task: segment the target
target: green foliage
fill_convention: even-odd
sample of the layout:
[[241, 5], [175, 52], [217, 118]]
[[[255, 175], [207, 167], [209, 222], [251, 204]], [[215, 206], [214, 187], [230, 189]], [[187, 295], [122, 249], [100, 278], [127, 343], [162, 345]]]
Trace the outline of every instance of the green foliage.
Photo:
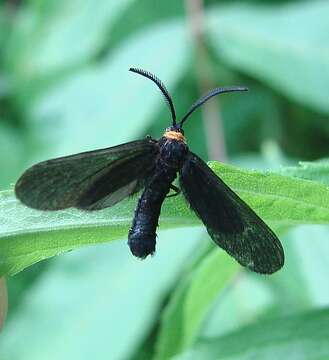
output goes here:
[[[114, 359], [275, 359], [279, 358], [318, 359], [328, 357], [327, 327], [329, 302], [328, 258], [329, 188], [329, 154], [328, 97], [329, 91], [328, 32], [329, 5], [327, 1], [265, 1], [250, 0], [242, 2], [204, 0], [204, 47], [194, 45], [186, 2], [141, 0], [97, 0], [0, 1], [0, 274], [17, 275], [8, 278], [9, 314], [0, 338], [0, 358], [4, 360], [71, 359], [109, 358]], [[158, 74], [171, 92], [179, 116], [200, 96], [199, 79], [205, 87], [233, 85], [247, 85], [250, 93], [221, 96], [219, 109], [229, 161], [241, 167], [214, 162], [209, 163], [216, 173], [252, 207], [279, 235], [285, 249], [286, 263], [279, 273], [266, 277], [246, 272], [224, 252], [216, 248], [182, 197], [166, 200], [161, 215], [156, 255], [141, 262], [132, 257], [125, 242], [137, 200], [134, 196], [107, 210], [89, 213], [70, 209], [58, 212], [40, 212], [29, 209], [18, 203], [10, 189], [25, 168], [38, 160], [109, 146], [149, 135], [159, 137], [171, 118], [155, 85], [126, 71], [131, 66], [141, 67]], [[207, 112], [197, 111], [186, 125], [185, 130], [190, 148], [207, 160]], [[4, 286], [0, 279], [0, 318], [5, 311]], [[203, 55], [208, 60], [200, 67]]]
[[224, 58], [226, 62], [247, 73], [267, 82], [276, 89], [282, 92], [293, 99], [322, 112], [329, 113], [329, 107], [327, 94], [329, 78], [327, 67], [329, 57], [328, 52], [327, 35], [329, 31], [329, 25], [327, 18], [329, 11], [329, 3], [322, 0], [288, 5], [281, 7], [265, 7], [245, 5], [238, 5], [226, 8], [220, 7], [209, 12], [209, 32], [210, 38], [219, 56]]
[[[197, 241], [193, 233], [186, 228], [177, 232], [182, 235], [188, 233], [190, 237], [189, 241], [183, 241], [178, 244], [172, 238], [173, 232], [167, 232], [159, 246], [159, 252], [155, 258], [144, 261], [142, 267], [139, 260], [132, 258], [126, 250], [126, 244], [120, 241], [107, 246], [100, 246], [86, 249], [61, 257], [46, 270], [41, 280], [31, 288], [32, 296], [24, 301], [16, 319], [5, 330], [7, 335], [0, 338], [0, 353], [3, 360], [19, 358], [44, 359], [45, 348], [49, 349], [49, 359], [64, 359], [79, 358], [79, 354], [88, 357], [103, 358], [105, 348], [109, 349], [113, 358], [127, 358], [133, 353], [135, 348], [149, 330], [158, 312], [165, 295], [173, 285]], [[16, 346], [17, 337], [22, 338], [29, 346]], [[25, 333], [25, 328], [30, 328], [29, 334]], [[56, 287], [61, 282], [61, 288]]]
[[[0, 274], [13, 274], [38, 261], [82, 246], [115, 240], [125, 236], [129, 228], [136, 203], [136, 198], [128, 199], [109, 209], [90, 213], [71, 209], [58, 212], [37, 211], [22, 205], [15, 198], [12, 192], [2, 192], [0, 199], [0, 222], [4, 225], [0, 234]], [[329, 188], [317, 182], [307, 181], [270, 173], [242, 170], [231, 166], [218, 163], [211, 163], [212, 167], [221, 178], [231, 187], [265, 220], [278, 229], [307, 223], [320, 224], [329, 222]], [[198, 225], [199, 223], [194, 214], [189, 210], [183, 197], [179, 195], [179, 199], [167, 199], [163, 207], [160, 222], [161, 228], [171, 228]]]
[[322, 160], [317, 162], [299, 162], [299, 166], [293, 167], [286, 167], [281, 169], [281, 173], [285, 175], [289, 175], [295, 177], [303, 178], [304, 179], [317, 181], [327, 185], [329, 184], [329, 163], [327, 159]]
[[[172, 296], [171, 301], [164, 310], [164, 315], [158, 339], [157, 348], [155, 359], [167, 359], [184, 349], [190, 346], [198, 336], [202, 322], [217, 295], [222, 291], [232, 279], [239, 269], [239, 265], [220, 250], [215, 249], [201, 261], [199, 265], [177, 288], [175, 292]], [[218, 273], [218, 264], [221, 264], [222, 272]]]
[[[44, 4], [31, 4], [30, 9], [23, 9], [19, 15], [20, 19], [16, 22], [8, 48], [6, 60], [7, 66], [18, 75], [18, 86], [24, 86], [29, 81], [38, 81], [53, 74], [57, 74], [66, 69], [81, 65], [91, 60], [106, 39], [106, 33], [114, 22], [134, 0], [123, 0], [119, 2], [111, 1], [103, 1], [96, 8], [92, 0], [85, 1], [77, 0], [68, 2], [61, 0], [59, 1], [48, 1]], [[28, 13], [33, 11], [33, 17]], [[35, 54], [40, 54], [36, 58]]]
[[[177, 22], [156, 26], [152, 31], [145, 31], [140, 34], [134, 34], [121, 46], [113, 50], [109, 58], [104, 60], [96, 68], [92, 66], [84, 71], [83, 74], [74, 75], [61, 86], [43, 94], [39, 102], [32, 108], [33, 125], [39, 127], [40, 141], [55, 145], [51, 152], [71, 153], [75, 148], [86, 149], [95, 146], [109, 146], [109, 133], [114, 142], [119, 143], [140, 136], [140, 128], [142, 123], [145, 127], [151, 122], [155, 107], [159, 105], [162, 100], [154, 87], [143, 79], [127, 71], [131, 65], [147, 67], [158, 73], [162, 68], [163, 76], [168, 79], [168, 86], [172, 86], [184, 73], [184, 69], [188, 48], [183, 28]], [[165, 42], [175, 38], [175, 48], [171, 47], [173, 51], [181, 51], [181, 56], [173, 59], [173, 66], [169, 67], [165, 66], [166, 59], [163, 55], [167, 50]], [[54, 120], [52, 114], [56, 114], [61, 120], [56, 126], [56, 141], [55, 144], [52, 124]], [[88, 98], [88, 111], [81, 111], [83, 104]], [[147, 90], [147, 107], [144, 100], [145, 95], [143, 89]], [[89, 134], [87, 139], [84, 134]], [[76, 139], [74, 144], [72, 138]]]
[[192, 350], [188, 351], [183, 355], [175, 357], [175, 360], [220, 359], [238, 360], [247, 359], [251, 357], [256, 360], [265, 359], [287, 358], [298, 359], [326, 359], [329, 355], [328, 337], [329, 333], [326, 325], [329, 319], [329, 310], [318, 310], [309, 313], [291, 317], [280, 318], [270, 321], [263, 322], [259, 324], [247, 327], [217, 339], [206, 340], [198, 342]]

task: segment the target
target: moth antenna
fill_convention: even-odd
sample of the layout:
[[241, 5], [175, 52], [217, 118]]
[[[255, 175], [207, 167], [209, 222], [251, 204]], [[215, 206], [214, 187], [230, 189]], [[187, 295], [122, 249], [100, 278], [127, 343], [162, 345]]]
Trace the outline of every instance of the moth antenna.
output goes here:
[[165, 86], [161, 81], [161, 80], [151, 73], [145, 70], [137, 68], [131, 68], [128, 70], [138, 74], [139, 74], [149, 79], [155, 83], [158, 87], [162, 93], [169, 108], [171, 112], [173, 124], [173, 126], [176, 126], [176, 114], [172, 99], [168, 91]]
[[219, 94], [231, 92], [246, 91], [248, 91], [248, 88], [244, 87], [230, 87], [226, 88], [216, 88], [212, 90], [204, 96], [202, 97], [194, 103], [188, 112], [184, 116], [179, 124], [181, 128], [188, 117], [198, 108], [211, 98]]

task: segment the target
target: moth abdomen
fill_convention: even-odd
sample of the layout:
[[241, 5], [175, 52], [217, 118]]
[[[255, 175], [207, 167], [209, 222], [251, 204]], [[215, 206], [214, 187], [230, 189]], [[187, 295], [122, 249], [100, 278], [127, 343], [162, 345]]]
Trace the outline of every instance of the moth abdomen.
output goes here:
[[158, 220], [160, 213], [162, 203], [166, 195], [169, 191], [170, 183], [168, 186], [164, 186], [161, 192], [160, 191], [156, 191], [151, 187], [146, 187], [139, 200], [136, 208], [133, 223], [128, 235], [128, 244], [133, 255], [134, 255], [140, 258], [144, 258], [151, 254], [153, 254], [155, 250], [156, 240], [156, 228], [158, 224]]
[[146, 258], [148, 255], [152, 255], [155, 251], [156, 243], [156, 233], [154, 232], [149, 233], [139, 228], [139, 226], [134, 227], [136, 228], [130, 230], [128, 236], [128, 244], [131, 251], [133, 255], [142, 259]]
[[154, 253], [156, 244], [156, 229], [158, 225], [158, 221], [160, 214], [162, 204], [167, 194], [169, 193], [171, 184], [176, 177], [177, 170], [159, 162], [154, 175], [150, 181], [146, 186], [138, 202], [135, 212], [132, 226], [129, 232], [128, 239], [128, 244], [132, 253], [139, 258], [144, 258]]

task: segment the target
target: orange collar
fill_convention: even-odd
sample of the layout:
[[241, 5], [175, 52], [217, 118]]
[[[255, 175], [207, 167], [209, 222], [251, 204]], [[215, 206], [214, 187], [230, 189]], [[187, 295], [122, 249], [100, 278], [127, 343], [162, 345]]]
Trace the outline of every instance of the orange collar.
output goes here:
[[186, 143], [186, 140], [184, 136], [181, 132], [175, 131], [166, 131], [163, 136], [168, 139], [170, 139], [183, 142]]

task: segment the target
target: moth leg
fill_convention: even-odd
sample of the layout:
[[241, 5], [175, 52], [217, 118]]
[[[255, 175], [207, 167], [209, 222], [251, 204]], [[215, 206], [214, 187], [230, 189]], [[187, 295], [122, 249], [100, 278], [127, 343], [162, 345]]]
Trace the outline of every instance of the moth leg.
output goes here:
[[176, 192], [170, 195], [167, 195], [166, 198], [174, 197], [180, 194], [181, 190], [182, 189], [180, 189], [174, 185], [171, 184], [170, 187], [171, 191], [172, 190]]
[[153, 142], [157, 142], [157, 140], [153, 138], [151, 137], [153, 136], [147, 135], [146, 134], [146, 139], [149, 140]]

